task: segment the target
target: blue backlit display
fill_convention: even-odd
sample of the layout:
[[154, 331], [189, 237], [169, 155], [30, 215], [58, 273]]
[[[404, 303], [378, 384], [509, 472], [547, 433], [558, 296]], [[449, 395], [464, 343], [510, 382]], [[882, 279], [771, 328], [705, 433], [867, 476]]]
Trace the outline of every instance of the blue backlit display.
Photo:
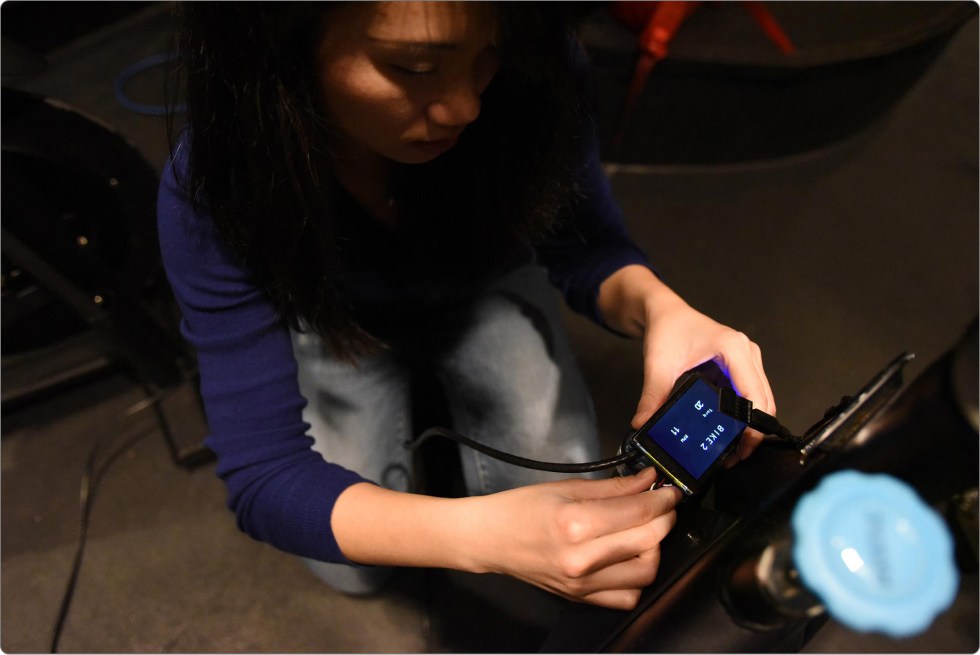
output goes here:
[[647, 434], [694, 478], [699, 479], [739, 433], [744, 424], [719, 412], [719, 394], [699, 378], [691, 387], [656, 423]]

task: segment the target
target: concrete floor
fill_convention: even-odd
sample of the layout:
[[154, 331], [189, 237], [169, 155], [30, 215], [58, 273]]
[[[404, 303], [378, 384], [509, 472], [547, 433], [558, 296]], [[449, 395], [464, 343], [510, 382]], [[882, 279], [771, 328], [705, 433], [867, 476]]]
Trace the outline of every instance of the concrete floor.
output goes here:
[[[749, 334], [760, 345], [782, 418], [794, 431], [806, 427], [842, 396], [859, 388], [896, 354], [909, 348], [919, 357], [907, 370], [909, 379], [952, 344], [978, 310], [978, 25], [974, 18], [879, 128], [835, 150], [795, 161], [735, 170], [697, 171], [655, 169], [645, 173], [613, 173], [613, 188], [634, 236], [673, 287], [696, 308]], [[92, 513], [88, 548], [60, 648], [67, 652], [309, 652], [534, 651], [563, 606], [559, 599], [510, 579], [443, 572], [406, 571], [377, 598], [349, 599], [321, 585], [296, 559], [238, 533], [212, 464], [189, 472], [175, 467], [150, 415], [140, 415], [119, 428], [114, 443], [138, 434], [146, 435], [104, 475]], [[143, 396], [131, 381], [115, 376], [4, 417], [2, 444], [2, 545], [0, 549], [0, 646], [6, 652], [36, 652], [46, 649], [71, 562], [76, 526], [79, 476], [99, 426]], [[132, 114], [114, 102], [111, 82], [132, 61], [170, 49], [166, 9], [152, 8], [53, 54], [49, 71], [18, 86], [55, 97], [103, 119], [131, 139], [151, 163], [162, 169], [167, 147], [161, 119]], [[640, 344], [616, 338], [568, 312], [567, 324], [578, 359], [594, 395], [606, 450], [613, 451], [632, 417], [642, 381]], [[977, 635], [976, 608], [941, 624], [945, 633], [917, 642], [918, 650], [955, 650], [959, 633]], [[885, 648], [829, 626], [810, 644], [809, 651], [907, 650], [898, 643]], [[151, 103], [156, 82], [150, 75], [132, 85], [130, 95]], [[200, 419], [190, 398], [173, 398], [170, 409]]]

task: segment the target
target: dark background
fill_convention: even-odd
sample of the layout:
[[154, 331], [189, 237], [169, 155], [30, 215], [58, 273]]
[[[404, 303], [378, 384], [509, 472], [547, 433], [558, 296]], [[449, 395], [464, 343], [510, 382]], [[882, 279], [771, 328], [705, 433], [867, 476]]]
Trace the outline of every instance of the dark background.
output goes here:
[[15, 0], [4, 4], [0, 26], [0, 35], [11, 37], [40, 54], [47, 54], [61, 46], [137, 12], [154, 3], [148, 2], [84, 2], [56, 1], [40, 3]]

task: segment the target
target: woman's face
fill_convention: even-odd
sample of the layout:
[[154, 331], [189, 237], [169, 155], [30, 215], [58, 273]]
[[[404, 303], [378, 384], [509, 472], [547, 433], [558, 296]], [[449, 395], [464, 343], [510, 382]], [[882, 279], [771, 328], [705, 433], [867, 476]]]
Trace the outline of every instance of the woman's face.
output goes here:
[[483, 3], [453, 2], [381, 2], [377, 3], [350, 3], [330, 13], [317, 54], [321, 97], [332, 123], [340, 128], [347, 144], [356, 151], [364, 149], [401, 163], [423, 163], [450, 149], [466, 126], [478, 118], [481, 105], [480, 97], [499, 67], [495, 44], [496, 31], [489, 8]]

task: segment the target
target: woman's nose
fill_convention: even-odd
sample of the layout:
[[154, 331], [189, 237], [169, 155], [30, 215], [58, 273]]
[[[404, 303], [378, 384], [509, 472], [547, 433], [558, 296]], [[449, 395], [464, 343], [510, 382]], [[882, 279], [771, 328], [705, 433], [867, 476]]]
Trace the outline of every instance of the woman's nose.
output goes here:
[[447, 127], [463, 127], [476, 120], [481, 110], [480, 89], [476, 88], [473, 79], [467, 79], [454, 84], [450, 87], [434, 102], [427, 108], [427, 117], [434, 124]]

